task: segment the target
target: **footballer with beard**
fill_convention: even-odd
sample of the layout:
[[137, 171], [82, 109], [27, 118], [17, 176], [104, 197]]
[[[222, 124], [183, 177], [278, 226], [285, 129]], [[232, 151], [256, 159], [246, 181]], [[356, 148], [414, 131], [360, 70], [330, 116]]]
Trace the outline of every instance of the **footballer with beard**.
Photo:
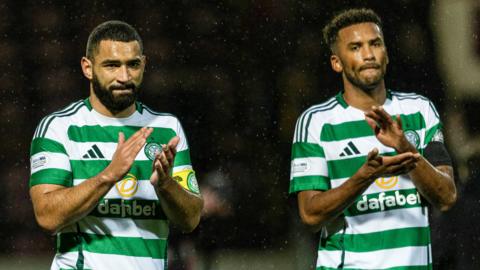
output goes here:
[[97, 26], [88, 37], [86, 56], [81, 59], [82, 74], [90, 81], [90, 94], [88, 98], [73, 103], [63, 109], [44, 117], [37, 127], [31, 145], [31, 164], [30, 191], [36, 219], [41, 228], [57, 236], [56, 252], [51, 269], [167, 269], [167, 241], [170, 222], [189, 233], [198, 225], [203, 202], [192, 165], [186, 136], [178, 119], [171, 114], [155, 112], [137, 99], [144, 73], [146, 61], [143, 51], [143, 43], [137, 31], [127, 23], [119, 21], [107, 21]]

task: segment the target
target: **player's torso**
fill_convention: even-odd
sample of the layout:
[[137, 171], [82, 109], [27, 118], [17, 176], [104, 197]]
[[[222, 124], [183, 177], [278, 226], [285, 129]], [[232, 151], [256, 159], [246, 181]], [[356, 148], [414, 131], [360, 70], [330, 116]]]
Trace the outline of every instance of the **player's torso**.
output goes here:
[[[145, 146], [141, 149], [128, 173], [114, 185], [89, 214], [78, 222], [64, 229], [58, 237], [58, 248], [62, 255], [56, 258], [57, 264], [70, 267], [73, 262], [78, 263], [80, 256], [78, 250], [81, 245], [83, 262], [86, 269], [121, 269], [126, 265], [136, 265], [141, 269], [163, 269], [166, 263], [166, 249], [169, 230], [167, 220], [154, 189], [149, 180], [152, 172], [152, 162], [155, 152], [175, 135], [174, 124], [170, 118], [157, 117], [147, 114], [136, 113], [131, 117], [119, 120], [104, 117], [93, 111], [88, 111], [70, 118], [66, 131], [67, 135], [67, 141], [65, 147], [70, 160], [73, 181], [72, 185], [79, 185], [103, 171], [110, 163], [117, 146], [119, 132], [123, 133], [127, 139], [143, 126], [153, 127], [154, 129]], [[78, 239], [82, 239], [82, 243], [78, 243]]]
[[[399, 265], [405, 266], [417, 264], [424, 265], [430, 260], [429, 246], [430, 242], [428, 223], [428, 215], [424, 200], [417, 191], [408, 174], [402, 175], [381, 177], [375, 180], [337, 220], [325, 228], [323, 234], [325, 239], [321, 241], [319, 248], [318, 266], [327, 266], [331, 267], [343, 264], [345, 268], [376, 269]], [[367, 123], [363, 112], [352, 107], [345, 108], [338, 106], [330, 114], [328, 124], [324, 124], [319, 135], [321, 143], [325, 153], [330, 181], [330, 188], [335, 188], [341, 185], [351, 177], [365, 162], [367, 154], [376, 147], [381, 155], [395, 155], [395, 150], [380, 143]], [[403, 129], [410, 135], [406, 137], [420, 150], [422, 145], [425, 132], [425, 126], [422, 112], [417, 108], [406, 106], [395, 99], [386, 101], [384, 108], [390, 115], [401, 115]], [[395, 253], [403, 256], [402, 262], [391, 258]], [[396, 244], [403, 239], [404, 244]]]

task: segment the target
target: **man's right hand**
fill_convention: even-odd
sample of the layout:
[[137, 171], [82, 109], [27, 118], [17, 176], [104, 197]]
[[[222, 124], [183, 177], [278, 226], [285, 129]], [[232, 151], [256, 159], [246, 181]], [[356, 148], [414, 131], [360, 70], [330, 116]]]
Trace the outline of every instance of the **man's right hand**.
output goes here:
[[132, 135], [129, 139], [125, 141], [125, 135], [120, 131], [118, 139], [118, 144], [115, 152], [113, 155], [111, 162], [104, 170], [101, 174], [102, 179], [108, 182], [114, 183], [122, 179], [128, 172], [133, 164], [136, 157], [145, 144], [147, 139], [153, 131], [153, 128], [149, 128], [143, 127]]
[[418, 153], [407, 152], [393, 156], [380, 156], [377, 148], [375, 148], [368, 153], [367, 159], [364, 165], [357, 171], [356, 175], [361, 179], [373, 182], [376, 179], [380, 177], [405, 174], [415, 168], [416, 164], [420, 159], [420, 154]]

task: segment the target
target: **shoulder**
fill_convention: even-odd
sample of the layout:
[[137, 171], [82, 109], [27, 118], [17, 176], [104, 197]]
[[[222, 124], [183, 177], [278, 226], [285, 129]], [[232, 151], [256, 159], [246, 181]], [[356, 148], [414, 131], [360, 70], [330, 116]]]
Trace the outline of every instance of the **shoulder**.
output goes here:
[[327, 123], [332, 116], [335, 115], [336, 111], [343, 108], [338, 101], [336, 97], [333, 97], [324, 102], [310, 107], [303, 112], [298, 119], [298, 122], [305, 126], [308, 122], [311, 122], [314, 118], [316, 123]]
[[414, 92], [406, 92], [390, 91], [391, 95], [392, 95], [392, 99], [395, 99], [402, 103], [412, 103], [423, 104], [427, 104], [431, 103], [431, 100], [424, 96], [416, 93]]
[[164, 112], [159, 112], [144, 104], [145, 103], [138, 102], [138, 105], [140, 108], [143, 116], [151, 119], [151, 123], [155, 126], [162, 127], [166, 127], [174, 129], [176, 129], [181, 125], [180, 121], [177, 116], [173, 114]]
[[319, 134], [325, 124], [330, 122], [335, 115], [339, 114], [339, 110], [343, 109], [342, 105], [339, 102], [336, 97], [333, 97], [322, 103], [312, 106], [307, 109], [298, 117], [295, 129], [294, 141], [301, 141], [308, 140], [309, 134], [315, 136], [314, 134]]
[[65, 107], [46, 116], [39, 123], [35, 132], [34, 137], [44, 137], [53, 130], [64, 129], [68, 128], [68, 125], [71, 124], [71, 118], [76, 115], [80, 113], [83, 109], [88, 110], [83, 99], [78, 101], [74, 102]]
[[410, 93], [404, 92], [390, 91], [393, 99], [400, 103], [401, 106], [406, 107], [413, 107], [420, 111], [423, 115], [431, 112], [438, 116], [438, 113], [433, 102], [428, 98], [422, 95], [412, 92], [408, 92]]

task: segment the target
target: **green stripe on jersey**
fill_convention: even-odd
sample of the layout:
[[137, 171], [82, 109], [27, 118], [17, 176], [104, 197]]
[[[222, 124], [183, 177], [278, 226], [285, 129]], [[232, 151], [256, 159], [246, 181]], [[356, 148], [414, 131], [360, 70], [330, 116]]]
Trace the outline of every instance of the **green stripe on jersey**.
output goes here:
[[74, 252], [79, 250], [78, 241], [78, 237], [82, 237], [83, 250], [95, 253], [118, 255], [141, 257], [150, 257], [154, 259], [165, 259], [166, 255], [167, 239], [147, 239], [131, 237], [117, 237], [109, 235], [98, 235], [83, 233], [62, 233], [59, 235], [58, 252], [62, 253], [69, 252]]
[[320, 157], [325, 157], [325, 154], [323, 148], [319, 145], [315, 143], [309, 143], [297, 142], [292, 145], [292, 160], [296, 158]]
[[[366, 162], [367, 156], [360, 156], [358, 157], [350, 158], [338, 160], [328, 160], [327, 162], [330, 178], [333, 179], [345, 178], [350, 177], [355, 174], [360, 167]], [[394, 151], [390, 153], [382, 153], [381, 156], [392, 156], [396, 154]]]
[[[372, 129], [365, 120], [356, 121], [346, 122], [338, 124], [330, 124], [328, 123], [324, 124], [320, 136], [320, 140], [328, 142], [341, 140], [355, 138], [370, 136], [374, 136]], [[354, 133], [351, 131], [355, 131]]]
[[421, 198], [419, 194], [416, 189], [406, 189], [402, 190], [392, 190], [384, 192], [368, 194], [368, 195], [359, 196], [353, 204], [348, 208], [344, 212], [345, 216], [353, 216], [365, 214], [385, 211], [403, 208], [407, 208], [420, 207], [422, 206]]
[[[118, 142], [118, 136], [119, 132], [123, 132], [125, 139], [129, 138], [137, 131], [143, 127], [135, 126], [102, 126], [98, 125], [88, 126], [80, 126], [70, 125], [67, 132], [69, 139], [75, 142]], [[153, 141], [162, 144], [168, 143], [170, 139], [176, 135], [175, 131], [170, 128], [165, 128], [153, 127], [153, 131], [147, 140], [147, 142]]]
[[[70, 161], [74, 179], [87, 179], [93, 177], [97, 175], [107, 167], [111, 161], [109, 160], [72, 160]], [[152, 160], [135, 160], [129, 172], [135, 176], [139, 180], [147, 180], [150, 178], [152, 171]], [[174, 162], [174, 167], [179, 166], [187, 165], [191, 165], [190, 159], [189, 150], [185, 150], [177, 153]]]
[[32, 139], [32, 142], [30, 150], [30, 155], [32, 156], [40, 152], [47, 152], [60, 153], [67, 154], [66, 150], [62, 144], [54, 140], [46, 138], [39, 137]]
[[40, 184], [54, 184], [69, 187], [73, 186], [72, 173], [66, 170], [60, 169], [55, 169], [51, 168], [49, 169], [44, 169], [37, 172], [31, 175], [29, 183], [30, 187]]
[[[365, 120], [359, 120], [357, 121], [344, 122], [339, 124], [330, 124], [328, 123], [324, 124], [320, 135], [320, 139], [327, 142], [343, 140], [370, 136], [374, 136], [373, 130], [371, 128]], [[425, 122], [424, 118], [420, 112], [415, 113], [407, 115], [401, 115], [402, 124], [403, 130], [419, 130], [425, 127]], [[397, 116], [391, 116], [395, 119]]]
[[[328, 239], [325, 247], [320, 247], [319, 250], [342, 250], [342, 245], [346, 251], [355, 252], [368, 252], [386, 249], [398, 248], [416, 246], [428, 246], [430, 243], [430, 231], [429, 227], [414, 227], [412, 228], [394, 229], [385, 231], [362, 234], [347, 234], [343, 235], [340, 233], [334, 235]], [[395, 242], [391, 240], [395, 238]]]
[[305, 190], [328, 190], [331, 188], [329, 179], [327, 177], [319, 176], [304, 176], [300, 177], [295, 177], [292, 179], [290, 184], [289, 193], [293, 193]]
[[191, 165], [190, 152], [190, 151], [191, 150], [187, 149], [176, 153], [175, 159], [174, 162], [174, 167], [180, 166]]

